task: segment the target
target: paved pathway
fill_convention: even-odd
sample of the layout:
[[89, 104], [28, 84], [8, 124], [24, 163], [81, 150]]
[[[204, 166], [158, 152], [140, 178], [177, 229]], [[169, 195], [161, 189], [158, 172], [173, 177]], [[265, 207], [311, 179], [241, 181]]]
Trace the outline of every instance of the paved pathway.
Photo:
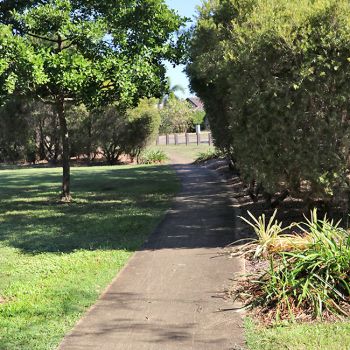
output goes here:
[[173, 207], [141, 251], [137, 252], [101, 298], [60, 345], [60, 350], [86, 350], [90, 349], [117, 350], [225, 350], [240, 349], [243, 343], [243, 333], [240, 314], [233, 311], [221, 311], [232, 308], [232, 304], [223, 298], [223, 291], [229, 284], [234, 273], [240, 270], [240, 262], [217, 254], [225, 246], [235, 240], [234, 229], [234, 211], [230, 204], [225, 186], [212, 172], [204, 168], [186, 164], [174, 165], [183, 185], [181, 193], [176, 197]]

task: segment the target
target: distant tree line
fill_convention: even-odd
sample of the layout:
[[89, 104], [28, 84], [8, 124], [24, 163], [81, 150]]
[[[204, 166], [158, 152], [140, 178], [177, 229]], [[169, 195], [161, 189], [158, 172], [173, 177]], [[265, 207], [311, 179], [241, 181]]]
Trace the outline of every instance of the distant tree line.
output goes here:
[[[103, 107], [89, 111], [84, 105], [67, 107], [67, 124], [70, 131], [69, 157], [80, 157], [88, 161], [93, 161], [98, 157], [104, 157], [109, 164], [117, 164], [122, 154], [134, 158], [138, 156], [142, 150], [155, 136], [158, 132], [160, 123], [160, 115], [157, 105], [157, 99], [142, 99], [136, 108], [121, 109], [114, 105]], [[44, 161], [57, 165], [61, 162], [62, 146], [58, 118], [54, 108], [41, 102], [18, 96], [12, 96], [0, 110], [0, 162], [26, 162], [33, 163]]]
[[[158, 133], [179, 133], [193, 131], [196, 124], [202, 124], [205, 116], [204, 112], [195, 110], [185, 101], [178, 99], [172, 96], [160, 109], [156, 98], [142, 99], [136, 107], [121, 108], [114, 104], [89, 110], [84, 104], [67, 107], [66, 112], [67, 125], [70, 134], [69, 143], [69, 158], [76, 157], [89, 162], [103, 159], [109, 164], [116, 164], [122, 156], [128, 156], [132, 159], [137, 159], [143, 149], [154, 140]], [[40, 101], [19, 95], [13, 95], [0, 109], [0, 162], [9, 163], [27, 162], [34, 164], [38, 162], [48, 162], [53, 165], [57, 165], [61, 163], [62, 147], [58, 116], [53, 106]]]

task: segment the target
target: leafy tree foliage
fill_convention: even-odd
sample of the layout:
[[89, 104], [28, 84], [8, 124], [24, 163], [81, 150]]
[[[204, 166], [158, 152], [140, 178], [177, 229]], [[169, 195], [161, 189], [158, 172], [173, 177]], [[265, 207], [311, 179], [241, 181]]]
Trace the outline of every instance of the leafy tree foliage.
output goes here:
[[42, 161], [47, 161], [52, 164], [57, 164], [62, 150], [60, 139], [59, 126], [59, 120], [54, 106], [37, 101], [31, 101], [30, 110], [30, 114], [31, 120], [30, 127], [36, 135], [37, 154], [35, 159]]
[[[66, 114], [68, 126], [71, 132], [70, 145], [70, 156], [82, 158], [92, 161], [102, 152], [109, 164], [115, 164], [122, 154], [133, 158], [138, 157], [143, 149], [152, 141], [158, 133], [160, 122], [160, 115], [155, 97], [150, 99], [142, 99], [136, 107], [125, 110], [115, 105], [96, 109], [91, 112], [83, 105], [73, 106], [67, 110]], [[61, 144], [59, 136], [57, 115], [51, 105], [47, 105], [19, 96], [12, 96], [0, 110], [0, 162], [34, 162], [44, 160], [54, 164], [60, 160], [61, 150]]]
[[126, 131], [128, 140], [125, 145], [125, 153], [130, 155], [133, 158], [137, 157], [139, 159], [140, 154], [149, 143], [154, 140], [159, 131], [161, 121], [161, 117], [158, 108], [156, 98], [152, 98], [148, 99], [142, 99], [136, 108], [130, 109], [127, 112], [128, 126]]
[[81, 156], [86, 157], [90, 161], [94, 160], [97, 154], [98, 148], [99, 147], [98, 143], [97, 124], [95, 114], [90, 112], [84, 104], [77, 106], [73, 106], [67, 110], [67, 114], [68, 128], [70, 131], [70, 156], [80, 157]]
[[10, 26], [0, 24], [0, 105], [5, 103], [9, 95], [15, 92], [16, 87], [19, 89], [24, 89], [32, 87], [35, 80], [40, 83], [44, 82], [46, 80], [42, 75], [43, 68], [42, 61], [37, 58], [33, 50], [26, 45], [25, 41], [21, 38], [13, 36]]
[[0, 108], [0, 161], [15, 162], [25, 160], [33, 162], [33, 155], [35, 158], [35, 134], [32, 128], [30, 127], [31, 123], [30, 117], [31, 109], [31, 102], [19, 96], [10, 98], [5, 105]]
[[227, 152], [234, 160], [244, 178], [248, 181], [256, 180], [269, 194], [286, 190], [295, 195], [311, 199], [333, 199], [348, 186], [349, 155], [350, 59], [350, 3], [345, 0], [266, 0], [213, 0], [204, 2], [200, 12], [198, 24], [194, 30], [190, 52], [191, 61], [187, 68], [193, 89], [204, 102], [217, 146]]
[[119, 159], [122, 154], [131, 156], [131, 158], [138, 157], [151, 139], [155, 136], [158, 131], [160, 122], [160, 118], [157, 106], [157, 99], [151, 99], [149, 100], [145, 99], [140, 101], [139, 105], [135, 108], [126, 111], [121, 109], [116, 106], [110, 106], [102, 110], [95, 111], [94, 115], [97, 120], [96, 124], [96, 128], [98, 136], [98, 142], [107, 161], [111, 164], [115, 164]]
[[[5, 49], [5, 54], [0, 63], [0, 78], [9, 93], [16, 89], [23, 93], [29, 91], [43, 102], [54, 106], [59, 121], [62, 149], [63, 176], [62, 199], [70, 201], [69, 131], [67, 125], [67, 111], [71, 104], [77, 106], [83, 104], [90, 109], [116, 101], [121, 105], [129, 106], [136, 105], [140, 98], [161, 95], [166, 83], [164, 75], [165, 71], [163, 61], [167, 59], [177, 63], [182, 57], [181, 40], [177, 41], [174, 34], [181, 26], [185, 20], [169, 9], [162, 0], [130, 0], [114, 1], [48, 0], [31, 1], [5, 0], [0, 3], [0, 19], [5, 33], [4, 37], [16, 43], [14, 50]], [[20, 74], [9, 65], [10, 61], [14, 62], [13, 66], [20, 70]], [[33, 66], [27, 63], [28, 56]], [[36, 73], [33, 78], [31, 72]]]
[[161, 121], [160, 132], [165, 134], [170, 133], [180, 133], [187, 132], [192, 124], [192, 119], [194, 115], [194, 112], [187, 101], [177, 99], [175, 96], [170, 95], [170, 97], [165, 105], [160, 110], [161, 117]]
[[194, 110], [192, 114], [192, 124], [195, 125], [202, 125], [204, 123], [205, 117], [205, 111], [201, 110]]

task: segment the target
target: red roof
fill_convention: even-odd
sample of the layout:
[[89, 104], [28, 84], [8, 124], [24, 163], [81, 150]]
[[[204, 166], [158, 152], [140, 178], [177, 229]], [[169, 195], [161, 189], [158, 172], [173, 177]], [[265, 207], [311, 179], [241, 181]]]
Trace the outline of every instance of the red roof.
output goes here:
[[191, 97], [186, 99], [192, 106], [193, 104], [193, 107], [200, 110], [204, 110], [204, 105], [202, 101], [201, 102], [200, 98], [196, 97]]

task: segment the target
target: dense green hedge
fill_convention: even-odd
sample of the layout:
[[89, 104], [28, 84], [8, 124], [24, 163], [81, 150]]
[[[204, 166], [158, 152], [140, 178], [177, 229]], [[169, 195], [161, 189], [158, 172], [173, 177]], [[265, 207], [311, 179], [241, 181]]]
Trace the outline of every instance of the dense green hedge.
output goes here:
[[203, 99], [217, 146], [228, 152], [235, 161], [243, 177], [248, 181], [256, 180], [270, 193], [287, 189], [296, 195], [327, 199], [334, 198], [347, 187], [350, 136], [349, 128], [350, 78], [350, 4], [348, 0], [212, 0], [202, 4], [197, 25], [193, 32], [188, 69], [193, 90]]

